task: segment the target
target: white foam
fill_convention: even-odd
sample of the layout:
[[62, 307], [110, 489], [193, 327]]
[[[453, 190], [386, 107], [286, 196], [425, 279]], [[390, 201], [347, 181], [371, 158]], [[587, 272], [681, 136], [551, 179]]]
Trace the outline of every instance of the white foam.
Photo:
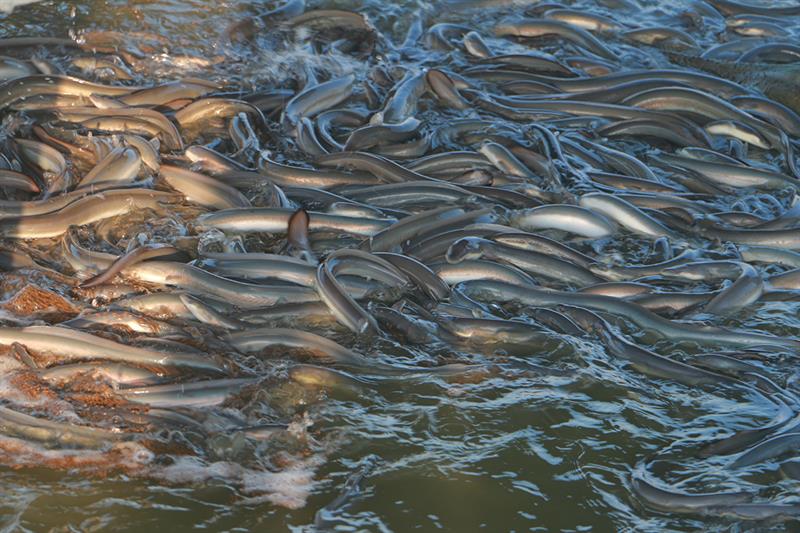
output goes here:
[[63, 464], [72, 460], [77, 468], [84, 468], [88, 469], [114, 467], [136, 468], [145, 467], [151, 463], [155, 457], [153, 453], [137, 442], [128, 442], [116, 443], [106, 450], [66, 449], [52, 449], [43, 447], [37, 443], [9, 436], [0, 436], [0, 453], [7, 455], [13, 454], [15, 462], [9, 466], [26, 467], [34, 467]]
[[19, 377], [18, 372], [26, 367], [11, 357], [0, 357], [0, 394], [0, 398], [20, 407], [43, 409], [53, 413], [57, 413], [60, 418], [73, 423], [82, 423], [81, 419], [75, 412], [72, 405], [67, 401], [44, 394], [33, 397], [15, 385], [14, 380]]
[[287, 430], [290, 434], [299, 440], [302, 439], [306, 439], [308, 435], [307, 429], [315, 424], [307, 412], [304, 412], [302, 417], [293, 421], [288, 425]]
[[243, 499], [240, 503], [249, 504], [267, 501], [291, 509], [303, 508], [315, 485], [314, 476], [318, 467], [325, 461], [320, 455], [292, 462], [279, 472], [246, 468], [238, 464], [225, 461], [206, 463], [200, 458], [187, 456], [177, 457], [172, 465], [150, 472], [155, 477], [177, 484], [202, 483], [214, 479], [221, 480], [238, 485], [243, 493], [254, 496]]
[[277, 505], [292, 509], [298, 509], [304, 506], [314, 486], [314, 475], [317, 468], [323, 461], [320, 456], [314, 456], [309, 459], [298, 462], [279, 472], [262, 472], [250, 470], [246, 472], [242, 479], [243, 485], [242, 490], [246, 493], [262, 493], [260, 497], [248, 498], [247, 504], [262, 499]]

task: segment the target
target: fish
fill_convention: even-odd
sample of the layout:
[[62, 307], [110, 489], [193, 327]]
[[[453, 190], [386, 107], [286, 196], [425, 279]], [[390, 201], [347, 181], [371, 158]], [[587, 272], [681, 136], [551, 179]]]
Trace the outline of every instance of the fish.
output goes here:
[[0, 328], [0, 344], [8, 344], [19, 343], [32, 351], [57, 358], [62, 361], [70, 361], [84, 359], [103, 359], [144, 365], [189, 367], [212, 372], [223, 372], [222, 366], [211, 358], [184, 354], [169, 354], [122, 344], [93, 335], [68, 328], [52, 326], [29, 326], [24, 328], [16, 328], [6, 327]]
[[751, 501], [754, 495], [744, 491], [736, 492], [697, 494], [689, 494], [669, 491], [661, 489], [639, 477], [632, 477], [631, 484], [635, 492], [646, 504], [664, 511], [697, 513], [712, 512], [716, 508], [722, 506], [745, 504]]

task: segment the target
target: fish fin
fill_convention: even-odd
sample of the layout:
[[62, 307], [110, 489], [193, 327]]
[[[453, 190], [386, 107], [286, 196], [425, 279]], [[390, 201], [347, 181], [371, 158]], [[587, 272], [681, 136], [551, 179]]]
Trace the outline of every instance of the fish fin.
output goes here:
[[314, 264], [318, 263], [311, 249], [309, 238], [309, 229], [310, 217], [308, 213], [305, 209], [299, 209], [291, 215], [288, 224], [287, 239], [290, 246], [301, 258], [310, 263]]
[[16, 342], [12, 344], [11, 352], [14, 356], [28, 367], [32, 369], [38, 369], [39, 365], [35, 362], [25, 347], [21, 344]]

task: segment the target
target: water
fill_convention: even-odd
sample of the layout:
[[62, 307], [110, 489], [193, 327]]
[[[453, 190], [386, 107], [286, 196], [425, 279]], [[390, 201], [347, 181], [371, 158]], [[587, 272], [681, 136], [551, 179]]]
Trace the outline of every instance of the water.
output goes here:
[[[0, 527], [10, 531], [189, 531], [312, 530], [363, 531], [622, 531], [795, 529], [793, 521], [747, 524], [726, 517], [657, 512], [644, 506], [631, 492], [631, 475], [639, 472], [684, 492], [754, 491], [762, 502], [800, 503], [797, 481], [782, 478], [775, 461], [747, 469], [729, 469], [730, 457], [696, 457], [701, 444], [741, 429], [766, 425], [779, 411], [764, 396], [724, 388], [687, 386], [646, 376], [606, 351], [598, 342], [567, 336], [556, 349], [531, 344], [512, 356], [479, 346], [436, 344], [416, 346], [389, 339], [365, 343], [338, 329], [315, 329], [382, 362], [430, 365], [458, 361], [490, 364], [485, 370], [456, 373], [388, 376], [366, 370], [358, 374], [371, 384], [355, 391], [303, 387], [285, 380], [286, 361], [240, 360], [244, 366], [274, 376], [212, 415], [291, 422], [291, 430], [276, 441], [252, 442], [224, 430], [205, 443], [190, 435], [161, 435], [162, 443], [204, 450], [203, 459], [173, 452], [157, 453], [141, 468], [131, 463], [142, 450], [123, 450], [113, 457], [85, 452], [81, 469], [58, 454], [0, 446]], [[147, 2], [42, 2], [21, 7], [0, 18], [0, 31], [5, 35], [80, 36], [91, 31], [145, 32], [163, 36], [135, 82], [192, 75], [225, 83], [231, 92], [262, 90], [285, 85], [310, 71], [365, 74], [369, 66], [361, 58], [334, 50], [318, 54], [280, 27], [266, 27], [248, 44], [228, 44], [222, 36], [231, 23], [275, 7], [270, 3], [155, 0]], [[483, 2], [490, 7], [457, 9], [440, 2], [309, 2], [309, 8], [359, 9], [390, 41], [401, 43], [415, 15], [422, 15], [426, 28], [437, 22], [463, 23], [483, 33], [492, 47], [507, 46], [508, 54], [528, 49], [489, 37], [496, 22], [528, 6], [528, 2]], [[680, 14], [695, 2], [592, 1], [574, 3], [635, 27], [659, 25], [678, 27]], [[794, 337], [799, 330], [797, 302], [764, 302], [746, 316], [721, 320], [724, 325]], [[465, 67], [464, 54], [425, 50], [420, 44], [415, 51], [387, 51], [386, 64]], [[647, 260], [648, 240], [628, 237], [593, 246], [599, 255], [635, 263]], [[611, 46], [629, 67], [657, 67], [665, 61], [655, 49], [611, 40]], [[793, 355], [781, 357], [766, 353], [763, 367], [778, 384], [786, 385], [795, 374]], [[724, 23], [710, 17], [690, 32], [703, 47], [715, 43]], [[679, 359], [704, 350], [660, 340], [653, 350]], [[284, 162], [301, 162], [305, 158], [291, 143], [279, 142], [268, 148]], [[419, 118], [441, 124], [459, 114], [423, 107]], [[617, 142], [613, 145], [637, 154], [647, 151], [639, 142]], [[545, 41], [541, 48], [560, 57], [567, 54], [556, 41]], [[4, 381], [1, 396], [19, 401], [16, 385]], [[67, 57], [42, 49], [37, 54], [63, 66]]]

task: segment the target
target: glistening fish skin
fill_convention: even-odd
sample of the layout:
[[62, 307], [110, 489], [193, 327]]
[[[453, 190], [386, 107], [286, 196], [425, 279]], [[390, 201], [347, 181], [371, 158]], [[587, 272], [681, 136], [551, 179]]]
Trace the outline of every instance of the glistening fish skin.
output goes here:
[[656, 220], [643, 213], [640, 209], [624, 200], [609, 194], [601, 193], [591, 193], [581, 197], [580, 202], [581, 206], [602, 214], [634, 232], [652, 237], [674, 237], [674, 233]]
[[292, 123], [297, 123], [302, 117], [311, 117], [320, 112], [333, 107], [345, 100], [350, 96], [355, 80], [355, 76], [351, 74], [322, 83], [305, 89], [293, 98], [286, 106], [284, 113], [285, 118]]
[[614, 234], [616, 230], [615, 225], [604, 216], [580, 207], [567, 205], [547, 205], [511, 214], [510, 222], [513, 226], [526, 231], [535, 231], [541, 229], [558, 229], [589, 238], [601, 238], [608, 237]]
[[179, 288], [199, 296], [207, 296], [230, 302], [239, 307], [244, 308], [266, 307], [280, 303], [317, 301], [318, 297], [313, 289], [291, 286], [267, 286], [240, 282], [221, 277], [186, 264], [162, 261], [151, 261], [130, 266], [122, 271], [123, 275], [140, 281]]
[[660, 510], [678, 512], [698, 512], [711, 511], [714, 507], [724, 505], [733, 505], [750, 502], [754, 495], [746, 492], [736, 492], [705, 494], [690, 494], [667, 491], [659, 488], [638, 477], [634, 477], [631, 482], [636, 495], [646, 504]]
[[7, 238], [28, 239], [50, 238], [62, 235], [73, 225], [84, 225], [112, 217], [125, 214], [137, 209], [158, 209], [162, 202], [170, 199], [172, 195], [156, 191], [142, 190], [126, 191], [111, 191], [89, 195], [77, 200], [54, 212], [44, 214], [0, 219], [0, 234]]
[[0, 344], [10, 345], [14, 343], [20, 343], [32, 351], [67, 361], [83, 359], [101, 359], [121, 361], [137, 364], [161, 366], [180, 366], [210, 371], [222, 371], [222, 367], [211, 358], [158, 352], [118, 343], [85, 333], [65, 328], [45, 326], [31, 326], [26, 328], [0, 328]]
[[[233, 233], [261, 232], [270, 233], [287, 233], [290, 219], [294, 212], [290, 209], [278, 208], [245, 208], [241, 209], [225, 209], [198, 217], [198, 226], [202, 228], [214, 228]], [[324, 213], [309, 212], [309, 231], [326, 230], [342, 231], [358, 235], [373, 235], [392, 225], [393, 219], [369, 219], [341, 216]]]
[[614, 298], [601, 295], [579, 294], [516, 286], [494, 281], [481, 281], [462, 284], [467, 293], [482, 300], [498, 302], [518, 302], [526, 305], [551, 306], [563, 304], [589, 308], [625, 317], [643, 329], [672, 340], [697, 342], [701, 344], [743, 346], [769, 346], [795, 349], [800, 345], [800, 341], [767, 335], [731, 331], [720, 328], [706, 328], [675, 322], [658, 316], [637, 305]]

